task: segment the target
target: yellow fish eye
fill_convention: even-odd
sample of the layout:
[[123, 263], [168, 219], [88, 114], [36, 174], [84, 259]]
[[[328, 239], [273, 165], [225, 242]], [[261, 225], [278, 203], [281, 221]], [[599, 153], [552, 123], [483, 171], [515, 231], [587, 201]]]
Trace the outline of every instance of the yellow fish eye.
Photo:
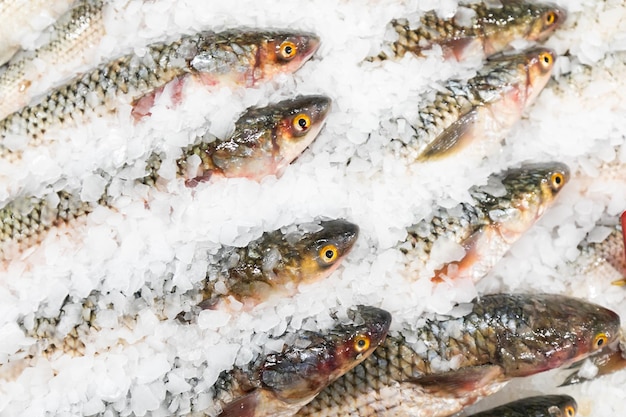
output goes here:
[[552, 63], [553, 65], [554, 58], [552, 54], [548, 52], [543, 52], [539, 54], [539, 61], [542, 67], [547, 68], [551, 67]]
[[567, 405], [564, 410], [567, 417], [574, 417], [576, 413], [576, 412], [575, 408], [571, 405]]
[[293, 42], [289, 41], [285, 41], [280, 44], [279, 51], [280, 55], [283, 59], [288, 60], [292, 59], [297, 53], [297, 47]]
[[557, 22], [557, 16], [556, 12], [552, 11], [548, 11], [544, 16], [544, 21], [546, 25], [550, 26]]
[[368, 336], [364, 335], [359, 335], [354, 338], [354, 341], [353, 346], [355, 351], [360, 354], [368, 350], [370, 346], [370, 339]]
[[603, 347], [608, 341], [608, 336], [604, 333], [599, 333], [595, 336], [593, 344], [595, 348], [599, 349]]
[[325, 246], [319, 251], [319, 255], [321, 259], [324, 263], [329, 264], [333, 262], [337, 259], [338, 255], [338, 251], [335, 245], [330, 244]]
[[307, 114], [303, 113], [299, 113], [301, 114], [296, 115], [293, 119], [292, 125], [297, 131], [302, 132], [306, 131], [311, 125], [311, 120], [310, 118]]
[[551, 176], [550, 180], [551, 186], [554, 190], [557, 190], [561, 188], [565, 183], [565, 179], [563, 174], [559, 172], [554, 172]]

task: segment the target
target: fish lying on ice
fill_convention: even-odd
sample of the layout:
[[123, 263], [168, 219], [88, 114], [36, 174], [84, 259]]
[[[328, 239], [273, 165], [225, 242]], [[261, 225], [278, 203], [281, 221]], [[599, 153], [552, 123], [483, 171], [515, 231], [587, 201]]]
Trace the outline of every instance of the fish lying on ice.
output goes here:
[[475, 187], [469, 190], [474, 203], [462, 203], [451, 209], [437, 208], [431, 218], [422, 221], [408, 228], [408, 238], [397, 247], [406, 255], [407, 263], [418, 269], [423, 269], [429, 261], [433, 247], [440, 239], [462, 246], [465, 252], [461, 259], [447, 264], [435, 272], [434, 281], [471, 279], [474, 283], [487, 274], [521, 236], [542, 216], [546, 209], [552, 205], [559, 192], [569, 180], [569, 170], [566, 165], [556, 162], [528, 164], [492, 176], [486, 186]]
[[371, 60], [383, 60], [402, 57], [408, 52], [417, 55], [436, 44], [441, 46], [445, 57], [460, 60], [476, 54], [489, 56], [508, 49], [512, 42], [521, 40], [534, 41], [544, 41], [566, 20], [566, 11], [551, 4], [532, 3], [518, 0], [509, 0], [495, 3], [487, 1], [468, 4], [460, 4], [455, 15], [449, 18], [439, 17], [436, 12], [430, 12], [423, 15], [415, 28], [405, 19], [392, 20], [391, 25], [398, 38]]
[[25, 107], [0, 121], [0, 158], [13, 162], [19, 160], [25, 149], [38, 146], [54, 139], [54, 133], [65, 127], [78, 123], [86, 118], [105, 114], [115, 110], [119, 104], [135, 102], [133, 111], [138, 117], [148, 114], [156, 92], [170, 82], [179, 82], [189, 74], [195, 75], [206, 85], [225, 84], [248, 87], [269, 79], [280, 73], [291, 73], [300, 68], [313, 54], [319, 46], [319, 39], [316, 35], [295, 31], [253, 31], [231, 30], [219, 33], [205, 32], [183, 36], [176, 41], [149, 45], [142, 56], [132, 54], [121, 57], [75, 78], [66, 84], [51, 91], [37, 103]]
[[401, 335], [389, 336], [369, 358], [322, 391], [319, 395], [296, 415], [322, 417], [337, 416], [348, 417], [389, 416], [440, 417], [452, 415], [481, 398], [497, 391], [511, 378], [522, 377], [568, 365], [596, 353], [602, 348], [615, 342], [620, 334], [620, 318], [612, 311], [586, 301], [560, 295], [518, 295], [497, 294], [484, 296], [474, 301], [471, 312], [459, 317], [420, 319], [406, 326]]
[[[177, 162], [179, 176], [190, 186], [213, 177], [244, 177], [259, 180], [266, 176], [280, 174], [315, 138], [321, 129], [330, 108], [331, 100], [323, 96], [304, 96], [289, 100], [285, 100], [262, 108], [250, 108], [238, 119], [231, 135], [227, 139], [208, 142], [203, 137], [195, 144], [183, 150]], [[40, 242], [50, 228], [71, 224], [92, 211], [99, 205], [109, 205], [106, 191], [98, 202], [83, 202], [79, 194], [61, 190], [40, 198], [28, 197], [13, 200], [0, 210], [0, 253], [2, 258], [10, 259], [25, 249]], [[154, 185], [160, 182], [158, 171], [161, 161], [157, 155], [150, 158], [147, 176], [141, 180], [145, 184]]]

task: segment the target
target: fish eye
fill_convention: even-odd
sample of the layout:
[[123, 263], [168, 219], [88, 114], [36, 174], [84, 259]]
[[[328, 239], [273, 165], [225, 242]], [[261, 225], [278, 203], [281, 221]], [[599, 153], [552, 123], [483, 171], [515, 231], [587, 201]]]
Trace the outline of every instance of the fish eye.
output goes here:
[[368, 336], [364, 335], [359, 335], [355, 337], [353, 346], [355, 351], [360, 354], [368, 350], [370, 346], [370, 339]]
[[559, 172], [556, 172], [551, 175], [550, 183], [551, 181], [551, 186], [554, 190], [558, 190], [559, 189], [564, 185], [565, 181], [563, 174]]
[[293, 119], [292, 125], [297, 131], [302, 132], [306, 131], [311, 125], [311, 120], [310, 118], [307, 114], [303, 113], [299, 113], [301, 114], [296, 115]]
[[546, 25], [550, 26], [557, 22], [557, 15], [555, 11], [548, 11], [544, 16], [544, 21]]
[[293, 42], [289, 41], [285, 41], [280, 44], [279, 51], [281, 57], [286, 60], [290, 60], [291, 59], [296, 55], [297, 51], [297, 47]]
[[337, 259], [338, 255], [338, 251], [336, 246], [331, 244], [329, 244], [320, 249], [319, 254], [320, 257], [324, 263], [329, 264], [333, 262]]
[[599, 349], [601, 348], [607, 343], [608, 339], [607, 335], [604, 333], [598, 333], [595, 337], [593, 343], [594, 347]]
[[574, 417], [576, 413], [576, 412], [575, 408], [571, 405], [567, 405], [564, 410], [567, 417]]
[[549, 68], [553, 63], [554, 59], [551, 53], [547, 52], [542, 52], [539, 56], [539, 60], [541, 64], [544, 68]]

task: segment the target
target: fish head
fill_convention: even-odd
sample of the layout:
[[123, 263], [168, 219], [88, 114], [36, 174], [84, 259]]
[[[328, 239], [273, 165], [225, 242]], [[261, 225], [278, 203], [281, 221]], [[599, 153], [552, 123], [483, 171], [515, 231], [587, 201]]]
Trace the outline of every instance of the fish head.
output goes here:
[[348, 311], [350, 322], [338, 324], [325, 334], [312, 333], [281, 353], [274, 355], [266, 360], [260, 371], [260, 380], [263, 387], [272, 391], [274, 395], [282, 401], [290, 403], [307, 402], [328, 385], [367, 358], [386, 337], [391, 321], [391, 315], [387, 311], [369, 306], [358, 306]]
[[534, 3], [523, 1], [514, 0], [503, 2], [501, 7], [490, 8], [488, 13], [479, 20], [483, 29], [484, 37], [483, 41], [485, 54], [489, 56], [510, 48], [511, 43], [517, 40], [526, 40], [532, 42], [544, 40], [564, 22], [567, 16], [566, 11], [554, 5]]
[[551, 206], [559, 192], [568, 181], [570, 176], [569, 169], [565, 164], [557, 162], [550, 162], [546, 163], [525, 164], [519, 168], [511, 169], [505, 172], [503, 176], [499, 178], [504, 189], [499, 192], [490, 192], [490, 203], [488, 213], [490, 220], [506, 243], [513, 243], [541, 217], [547, 208]]
[[511, 377], [526, 376], [572, 364], [599, 352], [605, 347], [618, 343], [620, 335], [620, 318], [615, 312], [584, 300], [553, 294], [539, 294], [528, 298], [524, 303], [521, 314], [512, 319], [514, 331], [502, 338], [501, 353], [506, 374]]
[[[299, 260], [297, 264], [297, 273], [300, 282], [310, 282], [322, 279], [330, 275], [339, 265], [352, 248], [358, 237], [359, 229], [357, 225], [344, 220], [338, 219], [339, 220], [324, 221], [320, 223], [320, 228], [318, 231], [307, 233], [301, 237], [295, 245], [295, 250], [298, 254]], [[290, 240], [289, 235], [285, 239]]]
[[319, 47], [320, 43], [320, 38], [316, 35], [310, 33], [291, 31], [279, 31], [271, 33], [267, 36], [263, 45], [259, 50], [260, 54], [256, 63], [257, 70], [266, 78], [270, 78], [280, 73], [292, 73], [298, 70], [305, 62], [309, 60]]
[[554, 51], [548, 48], [534, 48], [524, 52], [525, 60], [526, 85], [525, 104], [526, 107], [530, 106], [535, 100], [539, 94], [545, 87], [551, 76], [556, 55]]
[[292, 99], [283, 101], [260, 108], [250, 108], [238, 119], [233, 132], [227, 140], [218, 143], [214, 148], [211, 158], [215, 166], [220, 169], [225, 177], [244, 177], [252, 179], [259, 179], [268, 175], [278, 175], [309, 146], [321, 130], [331, 105], [331, 100], [324, 96], [302, 96]]

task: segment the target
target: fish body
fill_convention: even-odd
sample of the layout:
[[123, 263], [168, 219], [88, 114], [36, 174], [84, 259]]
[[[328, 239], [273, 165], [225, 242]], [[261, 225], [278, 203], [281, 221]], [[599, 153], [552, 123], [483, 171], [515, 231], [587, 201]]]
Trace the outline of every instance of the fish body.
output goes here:
[[438, 240], [450, 241], [463, 247], [465, 253], [461, 260], [444, 265], [435, 275], [435, 281], [447, 280], [470, 279], [475, 282], [482, 278], [504, 255], [513, 243], [519, 239], [543, 214], [569, 179], [569, 170], [566, 165], [556, 162], [529, 164], [492, 176], [486, 186], [471, 188], [470, 193], [474, 203], [463, 203], [451, 209], [443, 208], [436, 209], [432, 217], [408, 228], [408, 236], [406, 241], [399, 245], [399, 249], [413, 262], [418, 262], [424, 265], [428, 264], [433, 247]]
[[43, 17], [55, 19], [71, 6], [73, 0], [2, 0], [0, 3], [0, 64], [7, 62], [11, 57], [20, 47], [20, 43], [23, 37], [30, 32], [35, 32], [44, 28], [40, 27]]
[[343, 220], [320, 221], [311, 231], [307, 230], [310, 225], [285, 232], [279, 230], [267, 233], [244, 248], [234, 248], [219, 256], [236, 261], [233, 265], [228, 263], [209, 272], [203, 286], [200, 307], [205, 308], [222, 308], [232, 303], [233, 299], [248, 308], [261, 302], [276, 294], [293, 295], [298, 284], [314, 282], [323, 279], [332, 273], [351, 250], [358, 236], [359, 229], [357, 225]]
[[468, 417], [575, 417], [577, 410], [577, 403], [573, 397], [566, 395], [541, 395], [522, 399], [488, 410], [474, 414]]
[[105, 33], [103, 14], [104, 0], [82, 0], [68, 11], [53, 25], [45, 33], [46, 41], [34, 51], [22, 51], [12, 58], [0, 71], [0, 119], [17, 110], [26, 104], [31, 96], [30, 90], [42, 76], [40, 72], [42, 62], [57, 69], [66, 67], [68, 62], [76, 62], [78, 57], [82, 57], [85, 51], [99, 42]]
[[[202, 138], [195, 144], [183, 150], [182, 155], [177, 161], [178, 175], [190, 186], [213, 177], [244, 177], [259, 180], [268, 175], [276, 175], [298, 156], [315, 138], [322, 127], [331, 104], [330, 99], [324, 96], [303, 96], [290, 100], [286, 100], [260, 108], [254, 108], [247, 111], [239, 118], [230, 137], [223, 140], [215, 140], [209, 143]], [[10, 202], [0, 210], [0, 259], [12, 259], [25, 249], [39, 243], [51, 228], [71, 223], [91, 212], [99, 205], [110, 206], [106, 191], [97, 202], [84, 202], [79, 194], [62, 190], [50, 193], [44, 197], [21, 197]], [[147, 175], [139, 181], [145, 184], [155, 186], [161, 182], [158, 172], [161, 162], [160, 155], [153, 155], [148, 162]]]
[[610, 281], [617, 285], [624, 285], [626, 274], [626, 256], [624, 246], [624, 240], [623, 229], [621, 225], [617, 224], [612, 226], [609, 235], [603, 240], [599, 242], [591, 242], [585, 241], [579, 245], [580, 255], [570, 266], [576, 275], [585, 277], [592, 276], [597, 277], [603, 281]]
[[298, 415], [323, 417], [336, 416], [419, 416], [441, 417], [453, 414], [487, 394], [497, 391], [511, 378], [522, 377], [568, 365], [591, 355], [616, 341], [620, 332], [620, 318], [612, 311], [582, 300], [560, 295], [517, 295], [495, 294], [481, 297], [473, 302], [472, 311], [461, 317], [450, 317], [419, 319], [413, 324], [407, 324], [401, 334], [388, 337], [369, 358], [322, 391], [316, 399], [302, 409]]
[[359, 306], [349, 312], [352, 323], [337, 325], [325, 334], [302, 332], [302, 336], [280, 353], [270, 354], [246, 369], [237, 369], [222, 373], [214, 387], [216, 404], [223, 410], [217, 415], [223, 417], [253, 417], [276, 416], [285, 417], [294, 415], [301, 407], [310, 401], [326, 386], [367, 358], [384, 339], [391, 323], [391, 314], [375, 307]]
[[455, 15], [450, 18], [441, 18], [434, 12], [425, 13], [416, 27], [412, 28], [407, 20], [399, 19], [391, 22], [391, 26], [399, 38], [376, 57], [376, 61], [392, 58], [401, 58], [408, 52], [418, 55], [425, 49], [429, 49], [434, 45], [441, 45], [445, 58], [454, 58], [461, 60], [476, 54], [489, 56], [508, 49], [512, 42], [521, 40], [534, 41], [543, 41], [565, 21], [567, 16], [565, 10], [550, 4], [532, 3], [515, 0], [505, 0], [496, 4], [487, 1], [460, 5]]
[[552, 72], [555, 56], [554, 52], [546, 48], [534, 48], [515, 55], [509, 55], [491, 59], [481, 68], [476, 76], [466, 81], [452, 80], [436, 93], [433, 100], [420, 108], [417, 120], [408, 121], [415, 133], [401, 151], [420, 162], [434, 161], [462, 152], [463, 158], [469, 158], [468, 151], [482, 159], [503, 139], [512, 127], [521, 117], [525, 109], [531, 106], [550, 78]]
[[[250, 87], [279, 73], [289, 73], [295, 71], [311, 57], [319, 45], [319, 40], [315, 35], [293, 31], [252, 31], [232, 30], [218, 33], [206, 32], [183, 36], [174, 42], [153, 44], [147, 47], [144, 55], [131, 54], [117, 59], [86, 73], [51, 91], [35, 104], [27, 106], [0, 121], [0, 157], [12, 161], [18, 160], [26, 148], [39, 146], [47, 140], [46, 133], [78, 122], [91, 115], [101, 115], [115, 110], [117, 104], [134, 102], [139, 115], [149, 114], [147, 108], [154, 97], [149, 94], [186, 75], [193, 74], [209, 85], [222, 84]], [[15, 139], [10, 147], [5, 143], [8, 137]]]

